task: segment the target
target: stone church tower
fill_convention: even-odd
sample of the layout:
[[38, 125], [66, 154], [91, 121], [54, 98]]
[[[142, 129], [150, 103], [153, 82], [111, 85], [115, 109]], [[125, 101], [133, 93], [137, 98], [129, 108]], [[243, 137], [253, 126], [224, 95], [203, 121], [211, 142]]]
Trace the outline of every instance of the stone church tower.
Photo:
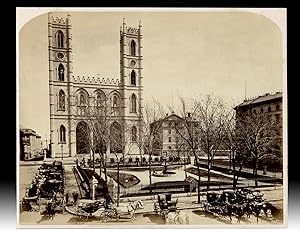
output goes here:
[[[78, 154], [86, 154], [90, 153], [82, 139], [83, 135], [82, 130], [88, 126], [86, 116], [83, 117], [82, 112], [95, 104], [98, 100], [108, 102], [110, 110], [109, 123], [110, 126], [109, 131], [113, 131], [117, 126], [125, 135], [125, 145], [124, 153], [134, 158], [139, 155], [138, 141], [140, 137], [139, 128], [141, 120], [142, 104], [142, 64], [141, 41], [142, 37], [141, 30], [141, 23], [137, 28], [127, 27], [124, 21], [120, 31], [120, 79], [114, 79], [85, 76], [73, 76], [72, 32], [71, 17], [68, 13], [67, 18], [54, 18], [51, 12], [48, 15], [48, 39], [49, 61], [49, 88], [50, 110], [50, 134], [51, 158], [74, 157]], [[110, 143], [108, 143], [107, 154], [109, 158], [111, 151]]]

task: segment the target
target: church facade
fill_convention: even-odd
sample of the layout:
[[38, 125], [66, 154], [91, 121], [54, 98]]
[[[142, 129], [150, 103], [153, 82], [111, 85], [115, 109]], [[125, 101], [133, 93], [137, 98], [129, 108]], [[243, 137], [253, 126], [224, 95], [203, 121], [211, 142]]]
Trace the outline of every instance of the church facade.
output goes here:
[[[108, 132], [117, 129], [124, 133], [126, 142], [123, 152], [129, 155], [139, 155], [139, 147], [137, 142], [139, 138], [139, 124], [141, 120], [143, 87], [142, 84], [142, 63], [143, 59], [141, 50], [142, 48], [141, 43], [142, 37], [141, 28], [141, 24], [136, 28], [128, 27], [124, 21], [120, 30], [120, 78], [116, 79], [87, 77], [73, 76], [72, 26], [71, 17], [68, 13], [67, 18], [62, 18], [54, 17], [52, 13], [48, 13], [48, 39], [49, 61], [49, 85], [50, 119], [50, 146], [52, 158], [63, 157], [74, 157], [79, 154], [91, 152], [82, 145], [83, 128], [88, 128], [87, 116], [82, 113], [91, 106], [95, 106], [100, 102], [107, 102], [109, 110], [108, 122], [109, 120]], [[111, 154], [110, 144], [107, 142], [107, 155]]]

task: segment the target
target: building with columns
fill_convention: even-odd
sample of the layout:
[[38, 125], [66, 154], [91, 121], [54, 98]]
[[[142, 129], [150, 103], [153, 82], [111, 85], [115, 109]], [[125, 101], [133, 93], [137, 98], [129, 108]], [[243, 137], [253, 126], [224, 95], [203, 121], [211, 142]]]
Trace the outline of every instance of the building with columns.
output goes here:
[[[142, 44], [141, 46], [142, 34], [141, 23], [136, 27], [128, 27], [124, 21], [120, 30], [120, 78], [116, 79], [104, 78], [98, 78], [86, 76], [73, 76], [72, 25], [71, 15], [68, 14], [65, 18], [54, 17], [52, 13], [48, 13], [48, 39], [49, 61], [49, 86], [50, 108], [50, 146], [52, 158], [61, 157], [74, 157], [78, 154], [86, 153], [90, 152], [82, 141], [83, 131], [88, 125], [85, 118], [83, 112], [91, 106], [95, 106], [100, 102], [108, 102], [109, 106], [109, 130], [114, 131], [117, 129], [125, 134], [127, 140], [124, 152], [130, 155], [139, 155], [139, 150], [137, 142], [139, 136], [139, 130], [138, 126], [141, 119], [143, 86], [142, 85]], [[110, 146], [108, 142], [107, 155], [110, 155]]]

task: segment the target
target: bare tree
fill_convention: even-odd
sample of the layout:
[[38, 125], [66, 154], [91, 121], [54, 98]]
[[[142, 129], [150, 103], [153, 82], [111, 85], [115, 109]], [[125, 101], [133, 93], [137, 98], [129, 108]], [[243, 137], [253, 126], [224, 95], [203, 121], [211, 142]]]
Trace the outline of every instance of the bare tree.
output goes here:
[[187, 148], [190, 152], [195, 158], [195, 164], [197, 165], [198, 173], [198, 203], [200, 203], [200, 167], [198, 155], [199, 149], [198, 150], [199, 140], [199, 132], [198, 128], [199, 126], [196, 119], [199, 105], [196, 100], [190, 99], [186, 99], [179, 97], [181, 104], [179, 111], [180, 113], [181, 121], [174, 126], [179, 138], [181, 138], [185, 143]]
[[196, 117], [197, 122], [198, 126], [199, 136], [199, 145], [200, 149], [204, 151], [207, 155], [208, 177], [208, 182], [207, 187], [209, 190], [210, 175], [211, 169], [215, 155], [218, 150], [223, 148], [222, 143], [224, 136], [224, 128], [228, 113], [230, 114], [223, 99], [210, 94], [211, 95], [207, 95], [201, 99], [196, 101], [197, 106]]
[[140, 131], [139, 130], [140, 135], [138, 139], [138, 144], [141, 160], [143, 152], [149, 156], [148, 162], [149, 168], [149, 180], [150, 186], [152, 183], [152, 157], [156, 151], [162, 148], [162, 136], [161, 129], [163, 122], [162, 120], [165, 115], [164, 110], [161, 104], [154, 100], [150, 103], [152, 104], [148, 104], [144, 107], [144, 111], [141, 116]]
[[230, 153], [229, 154], [229, 171], [233, 170], [233, 190], [235, 190], [237, 185], [238, 180], [241, 174], [241, 172], [245, 163], [245, 161], [241, 159], [243, 157], [239, 156], [238, 155], [239, 159], [237, 163], [236, 156], [237, 158], [237, 153], [244, 153], [242, 143], [240, 143], [240, 140], [237, 135], [236, 126], [236, 119], [234, 110], [233, 110], [231, 106], [229, 111], [227, 115], [226, 113], [223, 124], [223, 144], [226, 146]]
[[110, 111], [110, 107], [108, 99], [104, 96], [100, 97], [98, 94], [95, 98], [91, 97], [87, 102], [80, 99], [75, 99], [75, 106], [74, 111], [76, 112], [74, 122], [77, 124], [77, 122], [82, 121], [77, 126], [76, 134], [78, 135], [76, 139], [79, 143], [76, 145], [83, 150], [76, 150], [79, 152], [86, 153], [90, 153], [91, 155], [93, 167], [95, 173], [95, 155], [99, 153], [100, 161], [100, 166], [99, 171], [101, 176], [101, 164], [104, 168], [105, 179], [107, 182], [107, 177], [106, 166], [107, 162], [106, 151], [108, 145], [109, 139], [109, 135], [108, 131], [111, 121]]
[[125, 159], [131, 151], [132, 145], [133, 144], [130, 133], [131, 127], [124, 120], [116, 122], [115, 120], [111, 125], [110, 127], [109, 134], [110, 152], [113, 153], [116, 159], [117, 165], [117, 206], [119, 206], [120, 196], [120, 163], [125, 163]]

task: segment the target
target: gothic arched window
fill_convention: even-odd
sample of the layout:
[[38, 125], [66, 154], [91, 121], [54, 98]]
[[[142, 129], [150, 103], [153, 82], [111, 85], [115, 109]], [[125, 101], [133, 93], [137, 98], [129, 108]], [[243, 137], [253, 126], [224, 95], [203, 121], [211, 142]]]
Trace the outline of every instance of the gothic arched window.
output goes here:
[[136, 85], [136, 74], [134, 70], [132, 70], [131, 75], [131, 85]]
[[130, 55], [132, 56], [136, 56], [136, 44], [134, 40], [132, 40], [131, 42], [130, 49], [131, 47], [130, 51]]
[[113, 95], [111, 103], [111, 110], [112, 114], [117, 114], [118, 106], [118, 97], [115, 95]]
[[86, 97], [82, 91], [79, 95], [79, 114], [82, 115], [86, 113], [87, 102]]
[[62, 125], [60, 126], [59, 139], [60, 143], [65, 143], [66, 141], [66, 130], [64, 126]]
[[100, 95], [98, 94], [96, 97], [96, 105], [97, 107], [101, 107], [102, 105], [102, 99]]
[[64, 36], [62, 31], [58, 31], [57, 34], [57, 45], [59, 48], [63, 48], [64, 46]]
[[59, 110], [65, 111], [65, 94], [63, 90], [60, 90], [59, 93]]
[[118, 102], [117, 97], [115, 94], [113, 97], [113, 105], [112, 106], [113, 108], [117, 108]]
[[134, 125], [132, 128], [132, 141], [136, 142], [137, 140], [137, 129]]
[[63, 64], [59, 64], [58, 69], [58, 75], [59, 81], [64, 81], [64, 68]]
[[80, 106], [84, 106], [86, 103], [85, 97], [83, 93], [81, 93], [80, 96], [79, 100]]
[[135, 94], [132, 94], [131, 99], [131, 112], [136, 113], [136, 98]]

